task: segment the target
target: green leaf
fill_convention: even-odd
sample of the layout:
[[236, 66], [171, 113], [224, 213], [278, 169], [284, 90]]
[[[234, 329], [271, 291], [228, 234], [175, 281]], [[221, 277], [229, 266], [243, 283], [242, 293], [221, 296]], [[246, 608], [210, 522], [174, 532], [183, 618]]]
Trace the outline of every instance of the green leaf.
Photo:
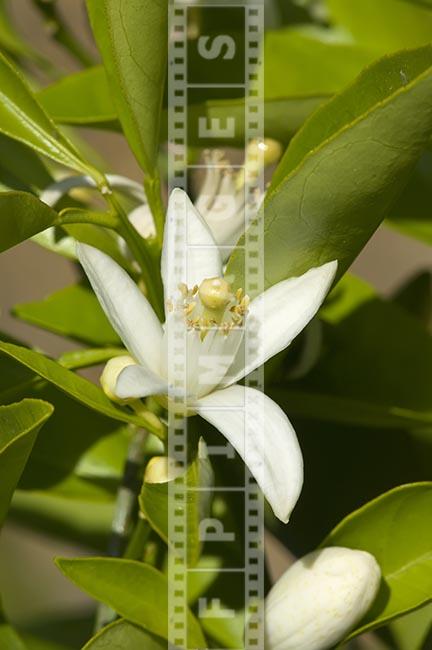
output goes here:
[[430, 604], [417, 610], [394, 621], [390, 625], [392, 636], [396, 642], [398, 650], [427, 650], [425, 643], [428, 639], [430, 641], [430, 635], [432, 632], [432, 605]]
[[368, 630], [384, 625], [391, 620], [419, 607], [432, 599], [432, 523], [430, 514], [432, 507], [432, 483], [418, 483], [399, 487], [370, 502], [343, 520], [330, 534], [323, 543], [323, 546], [341, 546], [368, 551], [375, 557], [380, 566], [383, 578], [381, 589], [374, 604], [358, 628], [348, 636], [348, 640]]
[[38, 400], [23, 400], [21, 403], [0, 407], [0, 473], [2, 477], [0, 500], [0, 528], [3, 523], [7, 513], [12, 495], [19, 480], [34, 444], [40, 428], [53, 413], [53, 407], [48, 403]]
[[42, 154], [81, 173], [90, 174], [98, 184], [104, 184], [104, 178], [94, 167], [84, 161], [74, 147], [57, 128], [54, 123], [48, 116], [38, 102], [24, 79], [14, 66], [2, 55], [0, 56], [0, 131], [4, 134], [25, 144]]
[[75, 350], [63, 354], [58, 360], [59, 363], [66, 368], [74, 370], [96, 366], [107, 362], [112, 358], [118, 356], [122, 356], [126, 353], [124, 348], [97, 348], [93, 349]]
[[[79, 125], [81, 124], [97, 126], [101, 125], [108, 126], [118, 121], [116, 110], [112, 100], [105, 71], [101, 65], [83, 70], [63, 78], [39, 92], [37, 96], [41, 104], [46, 111], [56, 122]], [[76, 97], [80, 97], [80, 101], [76, 102]]]
[[50, 491], [37, 491], [33, 492], [17, 490], [13, 497], [9, 515], [10, 519], [28, 527], [33, 531], [39, 531], [70, 542], [75, 542], [104, 552], [106, 548], [114, 514], [114, 507], [113, 503], [80, 499], [67, 499], [63, 496]]
[[357, 42], [382, 53], [409, 48], [416, 47], [430, 43], [432, 30], [432, 13], [427, 9], [412, 3], [411, 5], [405, 0], [360, 0], [326, 0], [333, 20], [349, 31]]
[[233, 618], [227, 618], [227, 617], [219, 619], [212, 616], [202, 618], [202, 626], [207, 635], [216, 641], [219, 647], [236, 650], [244, 647], [244, 637], [245, 621], [243, 612], [237, 612]]
[[17, 141], [0, 134], [0, 186], [2, 185], [4, 189], [29, 191], [34, 192], [44, 188], [53, 182], [52, 177], [43, 163], [38, 156], [33, 150]]
[[12, 627], [8, 623], [0, 621], [0, 647], [9, 650], [29, 650], [22, 640]]
[[[286, 96], [264, 100], [264, 137], [272, 138], [284, 143], [288, 143], [294, 134], [315, 109], [327, 100], [329, 96], [316, 94], [309, 96], [302, 97]], [[223, 125], [228, 117], [234, 119], [236, 124], [235, 137], [226, 138], [225, 145], [243, 147], [246, 138], [244, 117], [245, 111], [245, 100], [241, 99], [215, 100], [206, 102], [202, 104], [194, 104], [189, 106], [187, 111], [188, 131], [188, 141], [190, 145], [203, 146], [214, 146], [214, 139], [205, 140], [199, 133], [199, 118], [204, 117], [209, 121], [213, 119], [219, 119]], [[162, 138], [167, 139], [167, 133], [168, 115], [163, 121], [164, 129], [162, 133]], [[218, 138], [218, 145], [224, 143], [223, 139]]]
[[116, 234], [109, 230], [92, 224], [71, 224], [66, 226], [50, 228], [36, 235], [32, 239], [39, 245], [53, 252], [75, 261], [77, 260], [76, 253], [76, 241], [88, 244], [101, 250], [111, 257], [121, 266], [133, 274], [133, 270], [128, 262], [122, 254], [119, 247], [119, 240]]
[[377, 57], [375, 53], [354, 43], [327, 29], [313, 28], [309, 27], [292, 27], [266, 32], [264, 46], [264, 58], [265, 72], [264, 79], [266, 100], [290, 96], [305, 97], [313, 95], [332, 95], [349, 83], [360, 73], [363, 68]]
[[9, 343], [0, 342], [0, 351], [22, 364], [79, 402], [100, 413], [116, 420], [144, 427], [156, 435], [161, 435], [161, 430], [152, 419], [148, 418], [145, 414], [140, 416], [133, 414], [117, 406], [109, 400], [101, 389], [91, 382], [63, 367], [56, 362], [35, 351]]
[[[429, 139], [432, 128], [432, 46], [382, 59], [362, 73], [355, 83], [315, 112], [292, 141], [274, 176], [258, 218], [264, 214], [265, 275], [266, 287], [286, 278], [300, 274], [313, 267], [337, 258], [340, 276], [344, 273], [378, 226], [400, 191], [408, 175]], [[243, 286], [245, 252], [239, 247], [231, 257], [227, 273], [234, 277], [236, 286]]]
[[[348, 403], [344, 410], [347, 417], [350, 399], [358, 403], [365, 402], [379, 407], [390, 416], [399, 418], [399, 425], [394, 419], [393, 426], [416, 429], [422, 421], [427, 425], [432, 414], [432, 400], [429, 388], [432, 383], [432, 340], [424, 326], [398, 305], [385, 301], [370, 293], [370, 287], [358, 279], [344, 278], [329, 297], [327, 305], [321, 311], [321, 317], [325, 324], [323, 346], [323, 351], [317, 363], [307, 376], [291, 384], [291, 390], [321, 394], [324, 386], [327, 395], [347, 399]], [[360, 425], [361, 412], [353, 415], [353, 422]], [[414, 425], [418, 417], [419, 424]]]
[[403, 0], [406, 2], [424, 7], [430, 9], [432, 9], [432, 0]]
[[[74, 477], [90, 488], [97, 488], [102, 495], [113, 494], [122, 475], [130, 434], [128, 427], [83, 406], [49, 384], [45, 383], [26, 392], [32, 397], [43, 399], [55, 404], [55, 412], [39, 435], [19, 485], [21, 489], [39, 491], [55, 488], [57, 493], [66, 491], [68, 478]], [[82, 491], [74, 493], [69, 491], [68, 498], [83, 498]]]
[[[203, 491], [195, 488], [209, 488], [213, 483], [214, 478], [211, 465], [208, 459], [204, 442], [200, 441], [198, 456], [189, 466], [185, 475], [175, 479], [179, 490], [186, 489], [186, 502], [187, 534], [187, 563], [193, 567], [198, 561], [202, 548], [202, 542], [199, 535], [199, 523], [209, 514], [211, 493], [208, 489]], [[141, 510], [151, 525], [158, 533], [165, 542], [169, 543], [168, 524], [169, 512], [174, 510], [174, 495], [170, 493], [170, 482], [158, 483], [150, 483], [144, 482], [141, 494], [139, 499]]]
[[[152, 567], [139, 562], [129, 560], [101, 558], [86, 558], [84, 559], [58, 559], [57, 564], [64, 574], [77, 585], [96, 599], [110, 606], [121, 616], [151, 632], [165, 639], [168, 639], [168, 592], [170, 588], [167, 577]], [[207, 648], [199, 624], [192, 614], [188, 612], [187, 617], [188, 639], [188, 646], [192, 648]]]
[[[66, 124], [95, 126], [117, 130], [119, 127], [114, 106], [110, 96], [104, 68], [98, 67], [82, 71], [64, 78], [40, 92], [38, 96], [43, 106], [55, 121]], [[264, 102], [265, 124], [265, 136], [287, 143], [309, 115], [320, 105], [329, 98], [329, 95], [287, 96], [285, 91], [284, 96], [270, 98]], [[245, 101], [242, 97], [222, 100], [209, 100], [202, 103], [194, 103], [189, 105], [187, 113], [188, 125], [188, 139], [190, 144], [199, 146], [214, 145], [214, 141], [205, 141], [199, 135], [197, 125], [200, 117], [221, 119], [223, 124], [225, 117], [232, 117], [236, 122], [235, 138], [230, 138], [225, 142], [230, 145], [243, 146], [245, 137], [244, 122]], [[161, 141], [168, 140], [168, 114], [165, 110], [162, 116]], [[75, 102], [76, 95], [84, 98], [79, 102]]]
[[111, 91], [124, 132], [135, 155], [143, 170], [150, 176], [154, 176], [158, 153], [160, 121], [168, 48], [168, 3], [164, 0], [130, 0], [126, 3], [119, 4], [116, 0], [86, 0], [94, 35], [103, 59]]
[[120, 340], [112, 328], [100, 306], [95, 294], [84, 283], [70, 286], [55, 293], [40, 301], [15, 306], [13, 310], [14, 315], [27, 322], [90, 345], [100, 346], [109, 345], [118, 345]]
[[150, 634], [139, 627], [121, 619], [104, 628], [84, 646], [83, 650], [104, 650], [118, 648], [123, 648], [129, 650], [166, 650], [166, 642]]
[[12, 247], [53, 225], [58, 218], [57, 212], [42, 202], [36, 197], [30, 193], [18, 192], [2, 192], [0, 195], [0, 252]]

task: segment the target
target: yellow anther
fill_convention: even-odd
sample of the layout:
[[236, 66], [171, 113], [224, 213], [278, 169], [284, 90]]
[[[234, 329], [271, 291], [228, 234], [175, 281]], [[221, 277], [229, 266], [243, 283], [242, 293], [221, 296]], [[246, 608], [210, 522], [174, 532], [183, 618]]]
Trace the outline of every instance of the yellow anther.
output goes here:
[[178, 288], [181, 293], [184, 297], [187, 297], [188, 293], [188, 288], [186, 284], [184, 283], [180, 283], [178, 286]]
[[240, 301], [242, 299], [243, 295], [243, 290], [244, 289], [240, 288], [236, 291], [236, 297], [237, 301]]
[[197, 303], [195, 302], [190, 302], [185, 308], [185, 312], [188, 317], [195, 309]]

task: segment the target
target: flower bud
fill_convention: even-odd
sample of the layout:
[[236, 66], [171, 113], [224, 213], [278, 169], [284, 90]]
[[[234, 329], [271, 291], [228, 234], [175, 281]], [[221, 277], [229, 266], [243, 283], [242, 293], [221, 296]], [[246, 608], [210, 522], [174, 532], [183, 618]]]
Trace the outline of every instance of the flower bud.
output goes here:
[[375, 558], [367, 552], [337, 547], [330, 547], [309, 554], [292, 565], [271, 590], [266, 600], [266, 650], [326, 650], [340, 641], [363, 617], [369, 609], [378, 592], [381, 573]]
[[103, 390], [108, 397], [113, 401], [119, 403], [123, 403], [126, 401], [117, 397], [115, 390], [118, 378], [121, 372], [127, 367], [136, 363], [132, 357], [128, 355], [115, 357], [109, 360], [104, 369], [100, 378], [100, 382]]
[[143, 482], [152, 484], [165, 483], [176, 478], [181, 475], [184, 471], [183, 469], [176, 465], [175, 461], [171, 458], [164, 456], [156, 456], [151, 458], [146, 468]]

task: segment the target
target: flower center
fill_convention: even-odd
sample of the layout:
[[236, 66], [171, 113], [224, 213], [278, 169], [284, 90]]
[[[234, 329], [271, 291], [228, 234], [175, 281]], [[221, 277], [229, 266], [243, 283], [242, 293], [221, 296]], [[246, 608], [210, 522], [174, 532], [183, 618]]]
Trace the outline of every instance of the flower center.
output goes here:
[[170, 311], [183, 311], [188, 329], [199, 331], [202, 341], [209, 330], [218, 329], [222, 334], [227, 335], [234, 329], [242, 327], [247, 313], [250, 300], [248, 296], [244, 294], [243, 289], [239, 289], [234, 293], [230, 285], [224, 278], [216, 277], [203, 280], [200, 285], [190, 289], [183, 283], [179, 285], [181, 299], [176, 303], [169, 303], [168, 307]]

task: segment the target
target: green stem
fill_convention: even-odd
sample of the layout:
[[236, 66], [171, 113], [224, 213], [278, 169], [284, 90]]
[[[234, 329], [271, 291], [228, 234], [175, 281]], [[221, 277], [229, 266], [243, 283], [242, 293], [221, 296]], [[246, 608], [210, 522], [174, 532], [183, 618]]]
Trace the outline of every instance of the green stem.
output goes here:
[[154, 219], [156, 230], [156, 238], [160, 248], [162, 247], [165, 218], [165, 209], [162, 201], [160, 181], [159, 174], [153, 177], [145, 176], [144, 181], [144, 187], [149, 206]]
[[88, 224], [100, 226], [110, 229], [117, 230], [120, 225], [120, 221], [117, 215], [109, 212], [101, 212], [75, 208], [69, 208], [60, 212], [58, 220], [55, 225], [62, 226], [62, 225], [79, 224]]

